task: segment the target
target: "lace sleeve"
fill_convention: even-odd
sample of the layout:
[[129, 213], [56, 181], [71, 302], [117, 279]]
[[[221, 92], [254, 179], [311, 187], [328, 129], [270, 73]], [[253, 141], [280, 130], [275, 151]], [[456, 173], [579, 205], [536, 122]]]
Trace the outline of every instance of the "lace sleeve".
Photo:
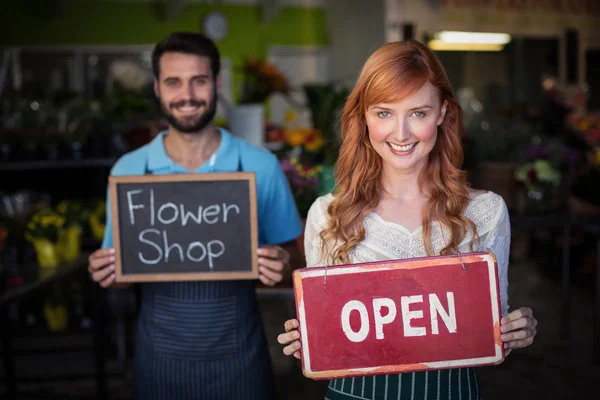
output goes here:
[[320, 197], [312, 205], [308, 213], [305, 227], [304, 238], [304, 247], [307, 267], [322, 266], [325, 262], [322, 257], [320, 233], [325, 228], [327, 221], [327, 207], [329, 202], [325, 198]]
[[496, 257], [498, 265], [498, 274], [500, 291], [501, 305], [501, 311], [503, 316], [509, 312], [508, 297], [508, 268], [510, 251], [511, 235], [510, 220], [506, 204], [502, 202], [497, 221], [492, 230], [486, 234], [485, 243], [485, 249], [494, 253]]

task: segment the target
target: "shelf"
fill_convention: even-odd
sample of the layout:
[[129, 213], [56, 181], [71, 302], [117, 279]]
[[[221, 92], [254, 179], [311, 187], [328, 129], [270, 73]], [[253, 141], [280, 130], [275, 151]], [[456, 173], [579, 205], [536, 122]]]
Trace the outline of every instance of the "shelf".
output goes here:
[[107, 158], [105, 159], [95, 159], [73, 160], [37, 161], [15, 162], [0, 163], [0, 171], [36, 170], [39, 169], [55, 169], [78, 168], [107, 167], [111, 167], [117, 160], [117, 158]]

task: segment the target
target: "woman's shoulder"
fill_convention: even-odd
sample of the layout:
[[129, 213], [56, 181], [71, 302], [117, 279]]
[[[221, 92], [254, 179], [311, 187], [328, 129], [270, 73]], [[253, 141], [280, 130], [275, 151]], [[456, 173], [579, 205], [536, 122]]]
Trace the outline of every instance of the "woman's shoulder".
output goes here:
[[471, 219], [476, 225], [481, 234], [481, 230], [485, 230], [493, 228], [496, 225], [503, 215], [507, 214], [507, 208], [504, 199], [498, 194], [491, 191], [487, 191], [470, 189], [469, 192], [471, 199], [465, 211], [465, 216]]
[[326, 225], [328, 218], [328, 208], [331, 202], [334, 198], [332, 194], [327, 194], [317, 198], [313, 203], [310, 208], [307, 215], [307, 221], [313, 225], [322, 226]]
[[327, 213], [327, 210], [334, 197], [331, 193], [324, 195], [317, 198], [310, 207], [309, 214], [314, 213], [319, 215], [323, 215]]
[[321, 196], [316, 199], [311, 206], [306, 217], [307, 221], [307, 226], [317, 231], [321, 231], [327, 225], [328, 219], [328, 209], [329, 205], [334, 197], [330, 194], [326, 194], [328, 195]]

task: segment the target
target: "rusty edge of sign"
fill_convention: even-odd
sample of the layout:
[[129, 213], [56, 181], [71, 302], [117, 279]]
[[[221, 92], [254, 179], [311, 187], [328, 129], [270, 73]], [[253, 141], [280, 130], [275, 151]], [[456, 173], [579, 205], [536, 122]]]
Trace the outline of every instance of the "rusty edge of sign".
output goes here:
[[431, 267], [448, 264], [449, 260], [457, 259], [457, 265], [461, 265], [458, 255], [428, 257], [400, 260], [390, 260], [350, 265], [344, 265], [329, 267], [316, 267], [299, 269], [294, 271], [293, 276], [294, 291], [301, 338], [302, 369], [305, 376], [314, 380], [326, 379], [419, 371], [435, 369], [444, 369], [502, 364], [505, 358], [505, 351], [501, 338], [500, 321], [499, 286], [496, 272], [497, 260], [493, 252], [475, 252], [460, 254], [464, 264], [479, 262], [487, 262], [490, 280], [490, 293], [494, 328], [495, 352], [494, 356], [467, 359], [411, 364], [387, 365], [383, 366], [340, 370], [311, 371], [309, 346], [307, 336], [303, 331], [306, 326], [306, 318], [303, 299], [302, 278], [325, 276], [324, 274], [333, 275], [374, 272], [393, 269], [411, 269]]

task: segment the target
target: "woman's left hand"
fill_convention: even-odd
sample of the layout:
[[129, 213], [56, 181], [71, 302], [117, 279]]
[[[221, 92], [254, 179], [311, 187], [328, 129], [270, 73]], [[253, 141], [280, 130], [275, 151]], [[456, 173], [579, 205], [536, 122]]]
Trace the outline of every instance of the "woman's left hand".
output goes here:
[[536, 329], [538, 321], [533, 317], [533, 313], [531, 309], [526, 307], [523, 307], [511, 312], [503, 317], [501, 321], [501, 339], [504, 343], [504, 349], [515, 349], [527, 347], [532, 344], [537, 333]]

